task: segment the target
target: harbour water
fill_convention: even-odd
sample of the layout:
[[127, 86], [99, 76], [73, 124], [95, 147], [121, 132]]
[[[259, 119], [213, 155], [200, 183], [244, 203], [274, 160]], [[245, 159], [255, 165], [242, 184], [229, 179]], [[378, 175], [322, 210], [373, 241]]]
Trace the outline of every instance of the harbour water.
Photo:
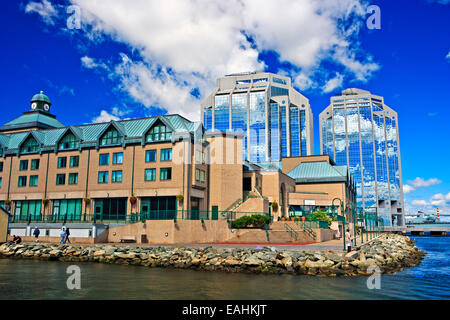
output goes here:
[[0, 259], [0, 299], [110, 299], [131, 300], [138, 299], [161, 300], [252, 300], [341, 299], [450, 299], [450, 237], [413, 237], [420, 249], [428, 253], [420, 265], [394, 274], [381, 275], [381, 289], [368, 289], [366, 277], [339, 277], [333, 278], [308, 276], [237, 274], [183, 270], [150, 268], [135, 266], [112, 265], [93, 263], [76, 263], [81, 269], [81, 290], [69, 290], [66, 283], [69, 276], [66, 272], [69, 263], [25, 260]]

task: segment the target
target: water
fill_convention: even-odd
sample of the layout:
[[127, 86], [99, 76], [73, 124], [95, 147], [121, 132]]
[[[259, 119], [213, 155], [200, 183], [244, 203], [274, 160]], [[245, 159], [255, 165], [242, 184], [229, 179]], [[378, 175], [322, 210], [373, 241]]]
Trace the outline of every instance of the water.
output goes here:
[[381, 290], [367, 288], [367, 277], [330, 278], [309, 276], [234, 274], [218, 272], [201, 272], [190, 270], [153, 269], [136, 266], [111, 265], [92, 263], [78, 263], [81, 269], [81, 290], [68, 290], [66, 284], [67, 279], [66, 268], [71, 264], [58, 262], [0, 259], [0, 299], [116, 299], [125, 300], [129, 299], [172, 300], [239, 300], [244, 299], [257, 300], [274, 299], [278, 300], [311, 299], [450, 299], [450, 237], [413, 237], [418, 247], [428, 253], [420, 265], [391, 275], [381, 275]]

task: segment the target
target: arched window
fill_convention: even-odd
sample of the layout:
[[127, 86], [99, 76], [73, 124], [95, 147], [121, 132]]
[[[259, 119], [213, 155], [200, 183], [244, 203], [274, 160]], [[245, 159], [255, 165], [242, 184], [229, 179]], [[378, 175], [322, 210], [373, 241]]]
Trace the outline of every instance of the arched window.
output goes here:
[[113, 145], [121, 144], [122, 142], [122, 137], [119, 132], [115, 129], [114, 128], [110, 128], [103, 136], [100, 141], [100, 145], [102, 146]]
[[79, 140], [71, 133], [70, 133], [66, 135], [60, 143], [59, 148], [59, 150], [64, 150], [77, 149], [79, 146]]
[[171, 140], [172, 134], [172, 130], [163, 124], [159, 123], [153, 127], [149, 132], [146, 137], [146, 141], [149, 142], [162, 141]]
[[39, 144], [34, 138], [31, 137], [26, 140], [21, 149], [21, 153], [35, 153], [39, 152], [40, 145]]

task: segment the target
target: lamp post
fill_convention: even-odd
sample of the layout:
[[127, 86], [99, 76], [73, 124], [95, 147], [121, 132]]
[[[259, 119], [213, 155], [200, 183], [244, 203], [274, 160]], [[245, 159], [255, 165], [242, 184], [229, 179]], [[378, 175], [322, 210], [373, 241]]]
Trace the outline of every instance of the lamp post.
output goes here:
[[334, 198], [332, 201], [332, 205], [334, 208], [334, 204], [335, 200], [338, 200], [341, 208], [341, 212], [343, 219], [343, 230], [342, 235], [344, 248], [344, 252], [346, 250], [346, 246], [345, 231], [345, 210], [343, 201], [339, 198]]

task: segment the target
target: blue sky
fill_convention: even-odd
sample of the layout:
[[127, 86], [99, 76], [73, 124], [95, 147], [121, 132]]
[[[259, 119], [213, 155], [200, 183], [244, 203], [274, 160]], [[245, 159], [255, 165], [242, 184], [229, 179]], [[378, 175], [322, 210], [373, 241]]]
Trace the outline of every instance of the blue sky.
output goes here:
[[[180, 0], [168, 2], [111, 0], [105, 1], [75, 0], [23, 0], [4, 3], [0, 15], [4, 26], [0, 31], [3, 47], [0, 63], [3, 76], [1, 82], [3, 123], [28, 110], [31, 96], [43, 89], [53, 102], [52, 111], [63, 124], [81, 124], [107, 120], [140, 117], [167, 113], [180, 113], [194, 120], [200, 120], [200, 101], [215, 87], [215, 79], [227, 73], [255, 70], [275, 72], [291, 76], [296, 88], [309, 98], [315, 118], [315, 151], [320, 153], [318, 115], [329, 103], [329, 98], [347, 87], [358, 87], [385, 97], [386, 104], [398, 112], [404, 185], [407, 211], [432, 210], [439, 206], [441, 212], [450, 214], [450, 171], [447, 166], [450, 153], [447, 137], [449, 112], [450, 66], [450, 0], [397, 0], [393, 1], [335, 0], [284, 0], [246, 1], [230, 0], [225, 7], [220, 2], [201, 0], [194, 2]], [[369, 30], [366, 25], [368, 5], [378, 5], [381, 15], [381, 30]], [[80, 28], [68, 29], [68, 20], [79, 17]], [[80, 16], [73, 16], [73, 10], [66, 11], [70, 5], [79, 10]]]

